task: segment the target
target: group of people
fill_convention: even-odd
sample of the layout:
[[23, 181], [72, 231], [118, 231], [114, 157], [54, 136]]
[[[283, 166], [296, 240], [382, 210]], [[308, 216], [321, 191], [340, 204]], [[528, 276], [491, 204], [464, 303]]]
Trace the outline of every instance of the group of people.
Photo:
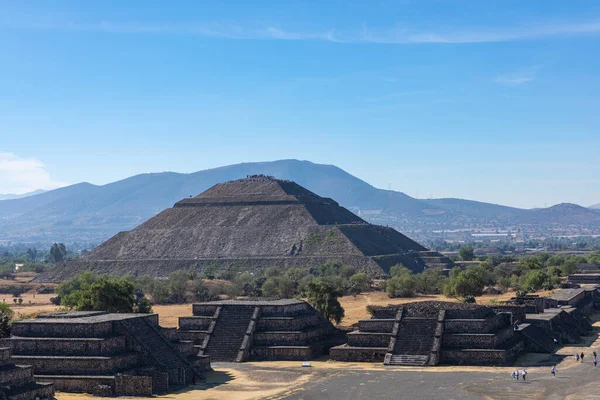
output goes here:
[[513, 378], [514, 379], [518, 381], [520, 376], [521, 376], [523, 381], [526, 381], [527, 371], [524, 369], [520, 370], [513, 371], [511, 375]]
[[[582, 355], [576, 354], [576, 360], [579, 361], [583, 362], [585, 356], [583, 352], [580, 354]], [[594, 350], [593, 354], [593, 358], [592, 361], [594, 365], [594, 367], [597, 367], [597, 354]]]
[[[511, 377], [516, 380], [518, 381], [520, 376], [524, 382], [525, 380], [526, 382], [527, 371], [524, 369], [520, 370], [515, 370], [515, 371], [511, 373]], [[576, 354], [575, 356], [577, 361], [583, 362], [585, 355], [583, 352], [580, 354]], [[597, 367], [597, 354], [594, 350], [593, 354], [593, 358], [592, 361], [594, 365], [594, 367]], [[556, 366], [552, 366], [551, 371], [552, 376], [555, 377], [557, 372]]]

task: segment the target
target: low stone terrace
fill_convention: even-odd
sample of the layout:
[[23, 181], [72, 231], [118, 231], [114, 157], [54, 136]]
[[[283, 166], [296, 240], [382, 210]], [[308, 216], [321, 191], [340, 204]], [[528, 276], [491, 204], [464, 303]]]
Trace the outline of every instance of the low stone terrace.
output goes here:
[[306, 302], [297, 300], [274, 300], [256, 299], [254, 300], [240, 300], [199, 303], [193, 305], [193, 316], [180, 318], [176, 336], [183, 342], [192, 342], [198, 355], [209, 355], [212, 360], [241, 362], [249, 360], [309, 360], [323, 354], [328, 348], [330, 339], [337, 334], [336, 329]]
[[84, 392], [100, 395], [150, 395], [167, 392], [171, 388], [178, 387], [191, 381], [195, 372], [188, 361], [167, 338], [158, 324], [158, 314], [112, 314], [97, 312], [67, 312], [65, 313], [43, 314], [33, 319], [17, 321], [13, 324], [10, 341], [14, 350], [12, 357], [14, 362], [33, 366], [36, 380], [43, 382], [52, 382], [58, 390], [69, 392]]

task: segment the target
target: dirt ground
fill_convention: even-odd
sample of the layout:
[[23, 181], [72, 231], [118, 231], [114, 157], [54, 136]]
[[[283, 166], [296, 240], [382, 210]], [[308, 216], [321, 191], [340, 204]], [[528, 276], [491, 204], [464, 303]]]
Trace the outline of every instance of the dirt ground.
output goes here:
[[[380, 363], [350, 363], [329, 361], [324, 358], [311, 362], [311, 367], [303, 368], [298, 361], [265, 362], [252, 362], [240, 364], [218, 363], [213, 364], [214, 371], [207, 374], [205, 382], [162, 396], [151, 397], [155, 399], [188, 400], [212, 400], [305, 399], [362, 399], [367, 392], [371, 398], [426, 399], [430, 400], [463, 399], [508, 400], [528, 398], [537, 400], [548, 399], [586, 400], [597, 399], [600, 388], [596, 372], [591, 363], [591, 351], [600, 351], [600, 322], [594, 322], [595, 332], [584, 339], [582, 343], [563, 347], [553, 355], [543, 354], [528, 354], [522, 357], [511, 367], [479, 367], [457, 366], [417, 367], [394, 367], [384, 366]], [[527, 367], [528, 382], [516, 382], [510, 378], [510, 372]], [[62, 393], [57, 393], [56, 400], [92, 399], [91, 395]], [[585, 363], [577, 362], [573, 354], [583, 352], [589, 356]], [[559, 372], [555, 381], [549, 374], [550, 366], [556, 364]], [[593, 321], [600, 321], [600, 314], [591, 317]]]
[[[402, 304], [411, 302], [432, 300], [443, 301], [457, 301], [453, 299], [449, 299], [442, 295], [431, 295], [412, 298], [401, 298], [391, 299], [383, 292], [370, 292], [352, 296], [345, 296], [338, 299], [345, 310], [345, 316], [340, 325], [345, 326], [350, 326], [356, 323], [361, 319], [371, 318], [366, 309], [367, 305], [376, 305], [383, 306], [391, 304]], [[60, 309], [50, 303], [50, 298], [56, 296], [52, 294], [35, 294], [35, 299], [33, 293], [29, 292], [21, 296], [24, 300], [22, 305], [13, 305], [11, 295], [4, 296], [0, 294], [0, 299], [8, 302], [18, 318], [36, 315], [43, 312], [51, 312]], [[153, 305], [153, 312], [159, 314], [160, 324], [165, 327], [177, 327], [179, 317], [192, 315], [192, 304], [174, 304], [172, 305]], [[490, 301], [502, 301], [514, 296], [513, 291], [500, 295], [486, 295], [476, 298], [478, 304], [490, 304]], [[552, 292], [538, 292], [539, 295], [547, 295]]]
[[[370, 292], [352, 296], [345, 296], [338, 299], [345, 311], [345, 316], [341, 323], [342, 326], [350, 326], [362, 319], [371, 318], [366, 309], [367, 305], [374, 305], [383, 306], [393, 304], [403, 304], [412, 302], [433, 300], [440, 301], [459, 301], [455, 299], [450, 299], [442, 295], [423, 295], [413, 298], [389, 298], [385, 292]], [[508, 292], [500, 295], [485, 295], [476, 298], [477, 304], [487, 305], [494, 301], [504, 301], [514, 296], [514, 292]], [[547, 296], [553, 292], [538, 292], [533, 294], [538, 294], [542, 296]]]

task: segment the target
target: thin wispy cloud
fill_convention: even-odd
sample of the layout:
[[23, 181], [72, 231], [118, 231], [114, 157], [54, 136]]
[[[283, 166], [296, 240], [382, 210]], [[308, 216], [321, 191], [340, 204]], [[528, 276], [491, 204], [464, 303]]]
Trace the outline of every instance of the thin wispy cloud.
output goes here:
[[509, 86], [519, 86], [533, 81], [536, 79], [539, 67], [530, 68], [502, 75], [496, 77], [495, 80], [498, 83]]
[[38, 22], [29, 20], [21, 21], [10, 20], [0, 21], [1, 26], [22, 29], [56, 30], [127, 34], [156, 34], [189, 35], [237, 40], [258, 40], [321, 41], [345, 43], [410, 44], [459, 44], [501, 42], [533, 40], [556, 37], [595, 35], [600, 34], [600, 20], [566, 23], [550, 23], [527, 26], [513, 26], [491, 29], [441, 30], [428, 32], [421, 32], [402, 26], [385, 29], [372, 29], [365, 26], [356, 30], [327, 29], [312, 31], [291, 30], [274, 25], [250, 26], [238, 23], [222, 22], [206, 22], [191, 24], [168, 23], [164, 24], [102, 21], [89, 23], [85, 22], [59, 21], [54, 20]]
[[0, 192], [5, 193], [21, 194], [40, 189], [48, 190], [67, 185], [66, 183], [53, 179], [43, 163], [36, 159], [21, 157], [12, 153], [4, 152], [0, 152], [0, 182], [3, 182], [0, 186]]

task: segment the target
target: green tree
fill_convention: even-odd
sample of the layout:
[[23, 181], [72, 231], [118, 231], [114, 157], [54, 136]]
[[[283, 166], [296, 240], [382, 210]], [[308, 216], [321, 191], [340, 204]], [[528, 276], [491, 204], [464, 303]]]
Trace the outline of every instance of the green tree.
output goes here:
[[390, 298], [398, 297], [415, 297], [416, 280], [414, 276], [410, 274], [405, 274], [394, 276], [386, 281], [386, 292]]
[[133, 282], [128, 278], [99, 277], [89, 273], [85, 273], [70, 281], [60, 285], [58, 289], [61, 299], [61, 304], [68, 308], [83, 311], [102, 311], [126, 313], [147, 311], [150, 307], [140, 289], [136, 291]]
[[7, 303], [2, 302], [0, 305], [0, 338], [10, 337], [10, 331], [12, 319], [14, 313], [13, 312]]
[[328, 281], [322, 278], [317, 278], [307, 284], [306, 292], [308, 302], [320, 313], [326, 318], [339, 324], [343, 318], [345, 313], [337, 298], [343, 294]]
[[67, 251], [65, 245], [62, 243], [55, 243], [51, 246], [50, 253], [50, 257], [52, 262], [57, 263], [61, 262], [65, 260], [67, 255]]
[[465, 246], [467, 247], [463, 247], [458, 250], [458, 254], [461, 260], [466, 261], [472, 261], [474, 258], [474, 251], [473, 247], [469, 246]]
[[568, 260], [561, 266], [561, 271], [564, 276], [572, 275], [573, 274], [577, 272], [577, 263], [575, 259], [572, 258]]
[[188, 284], [192, 277], [189, 271], [182, 270], [178, 270], [172, 272], [168, 274], [168, 280], [169, 296], [168, 303], [180, 304], [186, 302], [186, 295]]
[[350, 282], [353, 289], [359, 293], [365, 291], [369, 290], [372, 280], [365, 272], [361, 272], [355, 274], [350, 277]]
[[448, 297], [463, 298], [470, 295], [475, 296], [481, 296], [484, 285], [484, 277], [479, 269], [469, 268], [462, 271], [456, 268], [451, 271], [451, 275], [444, 289], [444, 294]]
[[394, 277], [395, 276], [399, 276], [412, 273], [413, 272], [402, 264], [398, 264], [391, 267], [390, 268], [389, 272], [390, 276]]
[[539, 290], [546, 286], [547, 287], [549, 286], [547, 281], [550, 281], [550, 277], [542, 270], [531, 270], [526, 273], [524, 278], [523, 287], [530, 292]]
[[427, 269], [420, 274], [415, 275], [415, 290], [420, 293], [425, 294], [438, 294], [442, 292], [445, 284], [446, 279], [440, 270], [436, 269]]
[[267, 297], [286, 298], [290, 298], [294, 297], [295, 293], [295, 284], [287, 277], [285, 276], [269, 277], [263, 284], [261, 288], [263, 295]]

